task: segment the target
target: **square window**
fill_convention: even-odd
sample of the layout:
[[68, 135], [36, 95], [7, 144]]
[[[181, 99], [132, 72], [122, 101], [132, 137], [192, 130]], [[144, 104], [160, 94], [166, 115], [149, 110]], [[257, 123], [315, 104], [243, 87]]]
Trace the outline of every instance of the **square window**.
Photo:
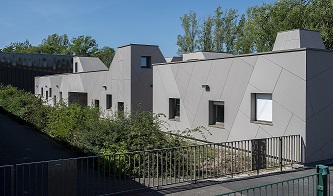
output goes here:
[[220, 128], [224, 128], [224, 102], [222, 101], [209, 101], [209, 125]]
[[251, 119], [252, 121], [265, 122], [272, 123], [272, 94], [264, 93], [253, 93], [251, 96], [251, 100], [252, 104], [251, 109]]
[[169, 119], [174, 119], [172, 120], [180, 121], [180, 99], [178, 98], [169, 98]]
[[112, 105], [112, 95], [108, 94], [106, 96], [106, 109], [111, 109]]
[[149, 56], [142, 56], [141, 59], [141, 68], [151, 68], [151, 57]]

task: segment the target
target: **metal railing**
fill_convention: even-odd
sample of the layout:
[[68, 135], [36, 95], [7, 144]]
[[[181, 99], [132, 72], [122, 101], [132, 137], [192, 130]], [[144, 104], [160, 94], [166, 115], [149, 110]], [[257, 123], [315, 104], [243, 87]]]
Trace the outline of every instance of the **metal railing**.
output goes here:
[[333, 169], [329, 170], [328, 166], [317, 165], [317, 172], [313, 174], [308, 175], [291, 179], [263, 185], [244, 189], [223, 194], [219, 196], [239, 196], [244, 195], [249, 196], [264, 195], [277, 196], [281, 195], [304, 196], [316, 195], [317, 196], [326, 196], [330, 195], [331, 191], [330, 182], [331, 182], [330, 178], [331, 178], [330, 172], [333, 172]]
[[284, 166], [302, 162], [303, 144], [300, 135], [289, 136], [239, 141], [188, 146], [132, 152], [121, 153], [99, 156], [94, 156], [50, 161], [19, 164], [0, 167], [0, 193], [2, 189], [4, 195], [19, 195], [23, 194], [38, 195], [47, 195], [51, 193], [57, 195], [69, 194], [70, 195], [98, 195], [135, 190], [152, 187], [158, 187], [173, 184], [227, 176], [234, 177], [235, 175], [254, 171], [254, 173], [258, 172], [263, 169], [275, 168]]

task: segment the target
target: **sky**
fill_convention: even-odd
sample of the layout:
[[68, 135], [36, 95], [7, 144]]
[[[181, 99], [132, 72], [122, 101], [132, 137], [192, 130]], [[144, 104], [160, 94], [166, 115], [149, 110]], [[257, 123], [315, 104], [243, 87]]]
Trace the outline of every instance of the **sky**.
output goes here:
[[56, 33], [59, 35], [67, 34], [70, 39], [82, 35], [89, 35], [97, 41], [99, 47], [108, 46], [116, 49], [117, 47], [133, 43], [140, 44], [150, 44], [159, 46], [164, 56], [168, 57], [177, 55], [178, 46], [176, 44], [178, 34], [183, 34], [180, 17], [192, 10], [197, 13], [198, 19], [202, 21], [208, 16], [214, 14], [214, 10], [221, 5], [222, 10], [231, 9], [237, 9], [239, 14], [245, 13], [248, 7], [273, 2], [273, 0], [200, 0], [196, 1], [182, 0], [86, 0], [16, 0], [1, 2], [0, 23], [0, 49], [13, 42], [22, 42], [28, 39], [32, 45], [38, 45], [49, 35]]

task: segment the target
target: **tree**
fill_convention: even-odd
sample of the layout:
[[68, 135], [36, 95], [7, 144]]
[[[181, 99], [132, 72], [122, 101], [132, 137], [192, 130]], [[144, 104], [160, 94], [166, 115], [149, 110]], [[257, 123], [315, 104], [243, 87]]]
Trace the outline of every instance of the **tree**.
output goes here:
[[194, 52], [198, 47], [198, 40], [199, 28], [196, 16], [196, 13], [192, 11], [189, 12], [191, 13], [187, 14], [186, 14], [182, 17], [180, 17], [181, 21], [181, 25], [184, 31], [184, 35], [178, 35], [177, 38], [177, 45], [179, 46], [178, 53], [179, 54]]
[[214, 21], [215, 25], [213, 43], [214, 47], [214, 51], [219, 52], [223, 52], [224, 50], [224, 43], [225, 29], [225, 25], [223, 15], [224, 14], [219, 5], [218, 7], [215, 11]]
[[203, 27], [201, 27], [199, 39], [199, 47], [201, 51], [213, 51], [213, 37], [212, 33], [214, 22], [213, 24], [213, 19], [209, 16], [205, 21], [203, 25]]
[[5, 46], [3, 49], [3, 52], [10, 52], [25, 53], [29, 53], [29, 49], [31, 48], [31, 45], [29, 41], [27, 40], [23, 41], [25, 42], [14, 42], [14, 43], [12, 42], [9, 46]]
[[71, 43], [70, 49], [71, 53], [77, 56], [88, 56], [86, 57], [93, 56], [98, 50], [98, 44], [97, 44], [95, 39], [94, 39], [90, 36], [86, 36], [82, 35], [75, 38], [74, 38], [71, 40], [72, 44]]
[[106, 46], [104, 46], [104, 47], [100, 49], [94, 54], [92, 56], [98, 57], [107, 67], [110, 67], [112, 61], [115, 54], [115, 52], [113, 48]]
[[65, 34], [61, 36], [60, 36], [56, 34], [51, 34], [53, 35], [49, 35], [46, 39], [43, 39], [41, 44], [38, 46], [39, 50], [38, 54], [39, 53], [54, 54], [70, 54], [70, 49], [69, 51], [70, 43], [70, 42], [67, 35]]

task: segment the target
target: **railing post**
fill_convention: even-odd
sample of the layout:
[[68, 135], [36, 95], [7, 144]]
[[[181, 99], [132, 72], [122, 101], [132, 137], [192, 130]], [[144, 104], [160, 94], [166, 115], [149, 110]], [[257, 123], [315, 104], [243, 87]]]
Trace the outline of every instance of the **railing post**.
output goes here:
[[279, 159], [280, 171], [282, 171], [283, 164], [282, 159], [283, 161], [282, 157], [283, 153], [281, 152], [283, 152], [283, 148], [282, 144], [283, 142], [282, 141], [282, 137], [279, 137]]
[[320, 165], [316, 165], [317, 173], [318, 173], [317, 182], [317, 196], [327, 196], [328, 194], [328, 178], [329, 170], [328, 166]]

